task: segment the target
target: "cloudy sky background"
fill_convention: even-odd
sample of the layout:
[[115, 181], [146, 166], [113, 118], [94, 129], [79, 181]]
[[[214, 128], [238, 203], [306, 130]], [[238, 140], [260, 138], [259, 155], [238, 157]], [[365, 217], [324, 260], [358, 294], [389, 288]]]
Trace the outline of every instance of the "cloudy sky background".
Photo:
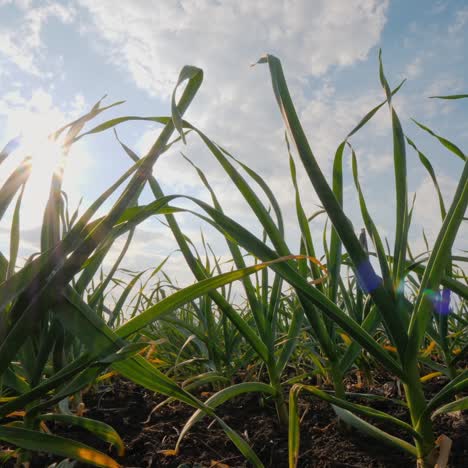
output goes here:
[[[140, 1], [84, 0], [60, 1], [0, 0], [0, 147], [22, 131], [29, 145], [40, 149], [46, 135], [89, 110], [102, 95], [108, 94], [105, 104], [124, 99], [126, 103], [101, 115], [96, 122], [123, 115], [157, 116], [169, 114], [171, 93], [180, 70], [185, 63], [202, 67], [206, 75], [200, 91], [185, 117], [263, 176], [278, 197], [286, 220], [287, 238], [292, 251], [298, 252], [299, 238], [282, 123], [272, 91], [267, 66], [249, 66], [265, 53], [275, 53], [282, 61], [293, 98], [313, 150], [329, 180], [335, 148], [364, 115], [385, 97], [378, 78], [378, 48], [382, 48], [386, 74], [392, 88], [406, 77], [408, 81], [393, 102], [406, 132], [431, 160], [448, 203], [451, 199], [463, 163], [409, 121], [412, 116], [464, 149], [468, 146], [467, 101], [428, 100], [429, 95], [467, 93], [467, 69], [468, 7], [465, 1], [310, 0], [226, 1], [218, 0]], [[388, 108], [384, 107], [364, 130], [351, 139], [357, 151], [361, 181], [371, 212], [383, 236], [393, 241], [394, 205], [391, 129]], [[205, 171], [227, 213], [260, 235], [258, 224], [208, 151], [192, 136], [185, 147], [181, 146], [160, 158], [153, 172], [168, 193], [185, 193], [209, 200], [194, 171], [181, 155], [181, 151]], [[87, 138], [74, 147], [67, 164], [64, 186], [74, 208], [82, 196], [85, 207], [131, 165], [111, 132]], [[411, 237], [415, 252], [423, 251], [422, 228], [432, 241], [440, 224], [438, 205], [431, 181], [413, 150], [408, 149], [409, 191], [418, 193]], [[22, 255], [38, 251], [39, 227], [46, 200], [53, 154], [34, 154], [33, 175], [26, 193], [22, 218]], [[176, 247], [167, 229], [155, 219], [142, 225], [125, 262], [127, 268], [140, 269], [156, 265]], [[158, 135], [159, 127], [141, 122], [119, 126], [120, 138], [142, 156]], [[345, 167], [345, 209], [358, 231], [362, 226], [347, 156]], [[185, 266], [176, 253], [165, 270], [182, 284], [192, 281]], [[307, 213], [313, 214], [317, 200], [306, 177], [300, 172], [302, 195]], [[1, 166], [0, 181], [4, 180], [29, 149], [26, 144]], [[200, 226], [191, 216], [179, 217], [185, 233], [199, 240]], [[202, 227], [215, 251], [220, 257], [227, 252], [219, 237]], [[5, 254], [8, 250], [9, 215], [0, 227], [0, 247]], [[466, 225], [458, 238], [457, 248], [466, 248], [468, 237]], [[321, 223], [312, 225], [316, 243], [321, 244]], [[106, 264], [115, 258], [122, 243], [117, 243]], [[150, 193], [145, 193], [143, 201], [151, 201]]]

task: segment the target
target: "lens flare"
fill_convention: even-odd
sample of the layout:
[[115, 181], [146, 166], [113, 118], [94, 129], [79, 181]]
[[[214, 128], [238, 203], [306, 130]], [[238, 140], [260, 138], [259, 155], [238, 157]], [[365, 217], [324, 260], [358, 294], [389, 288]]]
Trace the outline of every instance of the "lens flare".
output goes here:
[[365, 293], [369, 293], [373, 291], [379, 287], [382, 283], [382, 278], [375, 273], [369, 260], [367, 259], [358, 266], [357, 271], [358, 276], [359, 280], [359, 284]]
[[450, 289], [443, 287], [441, 291], [435, 291], [431, 289], [426, 289], [423, 294], [428, 297], [431, 301], [434, 308], [434, 312], [440, 315], [447, 315], [451, 312], [450, 305], [451, 293]]

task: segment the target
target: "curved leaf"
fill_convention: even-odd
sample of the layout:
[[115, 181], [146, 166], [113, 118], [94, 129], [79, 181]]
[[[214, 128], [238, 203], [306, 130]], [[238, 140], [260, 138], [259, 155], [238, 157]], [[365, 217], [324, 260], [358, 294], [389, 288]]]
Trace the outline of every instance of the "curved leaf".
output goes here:
[[70, 425], [78, 426], [92, 433], [101, 439], [117, 447], [119, 456], [123, 456], [125, 451], [124, 443], [116, 431], [110, 426], [100, 421], [72, 415], [50, 413], [41, 415], [37, 418], [42, 421], [55, 421]]
[[94, 466], [105, 468], [119, 468], [120, 466], [117, 462], [108, 456], [84, 444], [68, 439], [62, 437], [22, 428], [0, 426], [0, 439], [24, 449], [35, 451], [44, 451], [56, 455], [75, 459]]

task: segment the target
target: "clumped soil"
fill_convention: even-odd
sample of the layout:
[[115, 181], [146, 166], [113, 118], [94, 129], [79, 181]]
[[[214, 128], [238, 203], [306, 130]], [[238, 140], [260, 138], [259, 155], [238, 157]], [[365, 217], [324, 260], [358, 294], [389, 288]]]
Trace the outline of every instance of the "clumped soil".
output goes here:
[[[51, 426], [53, 432], [88, 444], [110, 454], [125, 467], [144, 468], [156, 467], [191, 468], [209, 467], [213, 468], [242, 467], [249, 466], [216, 422], [206, 419], [194, 426], [184, 439], [178, 456], [167, 456], [160, 451], [173, 449], [181, 429], [194, 410], [184, 404], [174, 401], [164, 406], [149, 416], [154, 407], [165, 399], [125, 380], [116, 380], [114, 385], [86, 394], [84, 398], [87, 410], [84, 416], [106, 422], [117, 430], [125, 442], [126, 452], [125, 457], [118, 457], [115, 450], [84, 431], [69, 427]], [[339, 428], [330, 405], [303, 393], [300, 402], [302, 418], [299, 467], [335, 468], [370, 467], [375, 468], [414, 467], [416, 462], [406, 455], [367, 436], [354, 431], [346, 432]], [[247, 440], [266, 467], [282, 468], [288, 466], [287, 432], [278, 427], [274, 408], [270, 402], [259, 399], [258, 395], [249, 395], [229, 401], [217, 409], [217, 414]], [[450, 463], [450, 467], [468, 467], [468, 424], [446, 415], [436, 419], [434, 426], [437, 433], [449, 436], [453, 441]], [[359, 401], [407, 420], [404, 409], [388, 400], [369, 403]], [[390, 398], [395, 397], [396, 387], [389, 383], [374, 388], [374, 392], [384, 394]], [[44, 467], [53, 462], [53, 458], [43, 454], [35, 457], [31, 468]], [[408, 439], [406, 435], [393, 427], [379, 425], [397, 436]], [[434, 392], [441, 386], [435, 382], [428, 386], [428, 393]], [[77, 467], [89, 466], [78, 463]]]

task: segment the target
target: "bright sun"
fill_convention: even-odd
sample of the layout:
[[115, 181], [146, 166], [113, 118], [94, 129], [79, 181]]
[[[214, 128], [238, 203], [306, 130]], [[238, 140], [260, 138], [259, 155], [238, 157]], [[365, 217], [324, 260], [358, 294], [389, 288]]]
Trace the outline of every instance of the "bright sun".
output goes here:
[[34, 118], [35, 122], [31, 122], [24, 128], [20, 134], [20, 143], [17, 152], [23, 157], [31, 156], [32, 171], [26, 186], [24, 197], [23, 206], [28, 218], [25, 222], [35, 224], [40, 223], [42, 219], [42, 214], [48, 199], [50, 188], [50, 184], [54, 171], [58, 171], [63, 164], [62, 152], [60, 146], [54, 141], [48, 138], [48, 134], [43, 125]]
[[78, 187], [83, 171], [89, 160], [82, 146], [72, 151], [65, 158], [61, 144], [62, 139], [55, 141], [48, 137], [65, 123], [64, 114], [45, 100], [41, 100], [35, 105], [16, 110], [9, 115], [8, 124], [8, 135], [20, 135], [20, 143], [15, 152], [14, 164], [18, 164], [20, 159], [28, 156], [32, 157], [32, 169], [30, 177], [27, 183], [23, 199], [21, 225], [26, 228], [38, 227], [42, 222], [42, 218], [49, 194], [51, 181], [53, 173], [64, 167], [66, 173], [71, 172], [73, 176], [65, 179], [64, 190], [76, 198], [81, 196]]

